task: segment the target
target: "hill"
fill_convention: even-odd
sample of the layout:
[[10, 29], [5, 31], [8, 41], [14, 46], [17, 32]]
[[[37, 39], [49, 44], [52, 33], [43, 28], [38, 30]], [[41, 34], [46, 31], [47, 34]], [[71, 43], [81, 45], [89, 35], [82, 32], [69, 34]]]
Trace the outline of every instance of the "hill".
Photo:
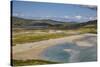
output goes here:
[[66, 26], [67, 29], [76, 29], [85, 27], [92, 28], [97, 28], [97, 20], [94, 20], [90, 21], [81, 23], [73, 24]]
[[41, 28], [54, 28], [52, 29], [61, 28], [59, 29], [63, 28], [65, 28], [63, 27], [70, 24], [74, 24], [73, 23], [67, 22], [68, 23], [65, 22], [57, 21], [49, 19], [44, 19], [34, 20], [21, 18], [16, 17], [12, 17], [12, 27], [17, 28], [28, 28], [33, 29], [31, 28], [35, 29], [34, 28], [36, 29]]
[[73, 29], [86, 28], [92, 28], [97, 29], [97, 20], [94, 20], [86, 22], [81, 23], [73, 22], [67, 22], [57, 21], [49, 19], [38, 19], [40, 20], [27, 19], [15, 17], [12, 17], [12, 27], [15, 28], [19, 28], [32, 29]]

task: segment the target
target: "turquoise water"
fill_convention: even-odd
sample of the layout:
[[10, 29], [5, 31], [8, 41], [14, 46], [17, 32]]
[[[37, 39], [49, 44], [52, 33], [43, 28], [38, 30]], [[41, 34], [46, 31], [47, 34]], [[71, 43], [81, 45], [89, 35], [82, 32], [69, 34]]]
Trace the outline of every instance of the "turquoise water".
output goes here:
[[42, 54], [42, 56], [41, 54], [42, 59], [56, 62], [83, 62], [92, 61], [96, 61], [97, 59], [97, 46], [96, 45], [91, 47], [82, 47], [75, 45], [77, 44], [71, 43], [65, 43], [61, 44], [58, 44], [58, 45], [47, 48]]

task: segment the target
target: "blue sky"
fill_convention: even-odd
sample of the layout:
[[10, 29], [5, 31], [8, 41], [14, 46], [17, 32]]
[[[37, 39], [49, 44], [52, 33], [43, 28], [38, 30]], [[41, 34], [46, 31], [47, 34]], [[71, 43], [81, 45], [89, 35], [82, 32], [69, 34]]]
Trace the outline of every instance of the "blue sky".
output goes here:
[[13, 1], [12, 11], [13, 11], [12, 15], [15, 16], [24, 18], [33, 19], [39, 19], [37, 18], [42, 19], [52, 19], [56, 20], [71, 21], [77, 21], [82, 22], [96, 19], [97, 17], [97, 10], [93, 9], [90, 9], [88, 5], [88, 7], [86, 6], [75, 5], [69, 4], [64, 4], [50, 3], [35, 2], [21, 1]]

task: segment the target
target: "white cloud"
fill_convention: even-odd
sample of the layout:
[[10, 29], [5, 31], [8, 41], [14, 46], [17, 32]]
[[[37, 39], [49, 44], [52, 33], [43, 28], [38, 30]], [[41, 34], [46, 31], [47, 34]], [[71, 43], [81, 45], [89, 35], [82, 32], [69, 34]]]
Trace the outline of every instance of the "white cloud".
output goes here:
[[69, 18], [69, 16], [64, 16], [65, 18]]
[[19, 16], [19, 14], [17, 13], [12, 14], [15, 16]]
[[22, 17], [26, 16], [24, 14], [20, 14], [21, 18]]
[[54, 16], [52, 17], [56, 17], [58, 16]]
[[83, 17], [81, 16], [75, 16], [75, 18], [80, 19]]
[[93, 20], [98, 18], [97, 17], [89, 17], [89, 20]]
[[93, 18], [94, 17], [89, 17], [89, 20], [92, 20]]
[[21, 13], [14, 13], [13, 16], [17, 16], [24, 17], [25, 15]]
[[51, 17], [49, 16], [43, 16], [46, 17]]

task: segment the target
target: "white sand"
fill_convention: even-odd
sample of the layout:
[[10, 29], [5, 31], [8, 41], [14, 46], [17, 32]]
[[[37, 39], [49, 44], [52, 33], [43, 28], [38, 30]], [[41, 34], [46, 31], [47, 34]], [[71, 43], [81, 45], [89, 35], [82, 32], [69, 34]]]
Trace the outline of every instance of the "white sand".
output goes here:
[[[61, 43], [61, 44], [64, 43], [68, 43], [66, 42], [70, 43], [68, 42], [73, 43], [74, 42], [79, 46], [83, 47], [83, 46], [87, 47], [91, 47], [91, 46], [95, 45], [95, 44], [90, 42], [85, 39], [86, 40], [81, 40], [82, 38], [87, 37], [92, 37], [93, 39], [93, 41], [91, 42], [95, 41], [97, 35], [95, 34], [80, 34], [82, 35], [77, 35], [69, 36], [62, 38], [53, 39], [47, 40], [36, 42], [22, 44], [18, 44], [15, 46], [13, 46], [13, 52], [12, 50], [13, 58], [14, 59], [21, 60], [36, 59], [41, 59], [40, 55], [42, 51], [43, 52], [46, 48], [56, 45], [57, 45]], [[94, 36], [95, 38], [93, 38]]]

